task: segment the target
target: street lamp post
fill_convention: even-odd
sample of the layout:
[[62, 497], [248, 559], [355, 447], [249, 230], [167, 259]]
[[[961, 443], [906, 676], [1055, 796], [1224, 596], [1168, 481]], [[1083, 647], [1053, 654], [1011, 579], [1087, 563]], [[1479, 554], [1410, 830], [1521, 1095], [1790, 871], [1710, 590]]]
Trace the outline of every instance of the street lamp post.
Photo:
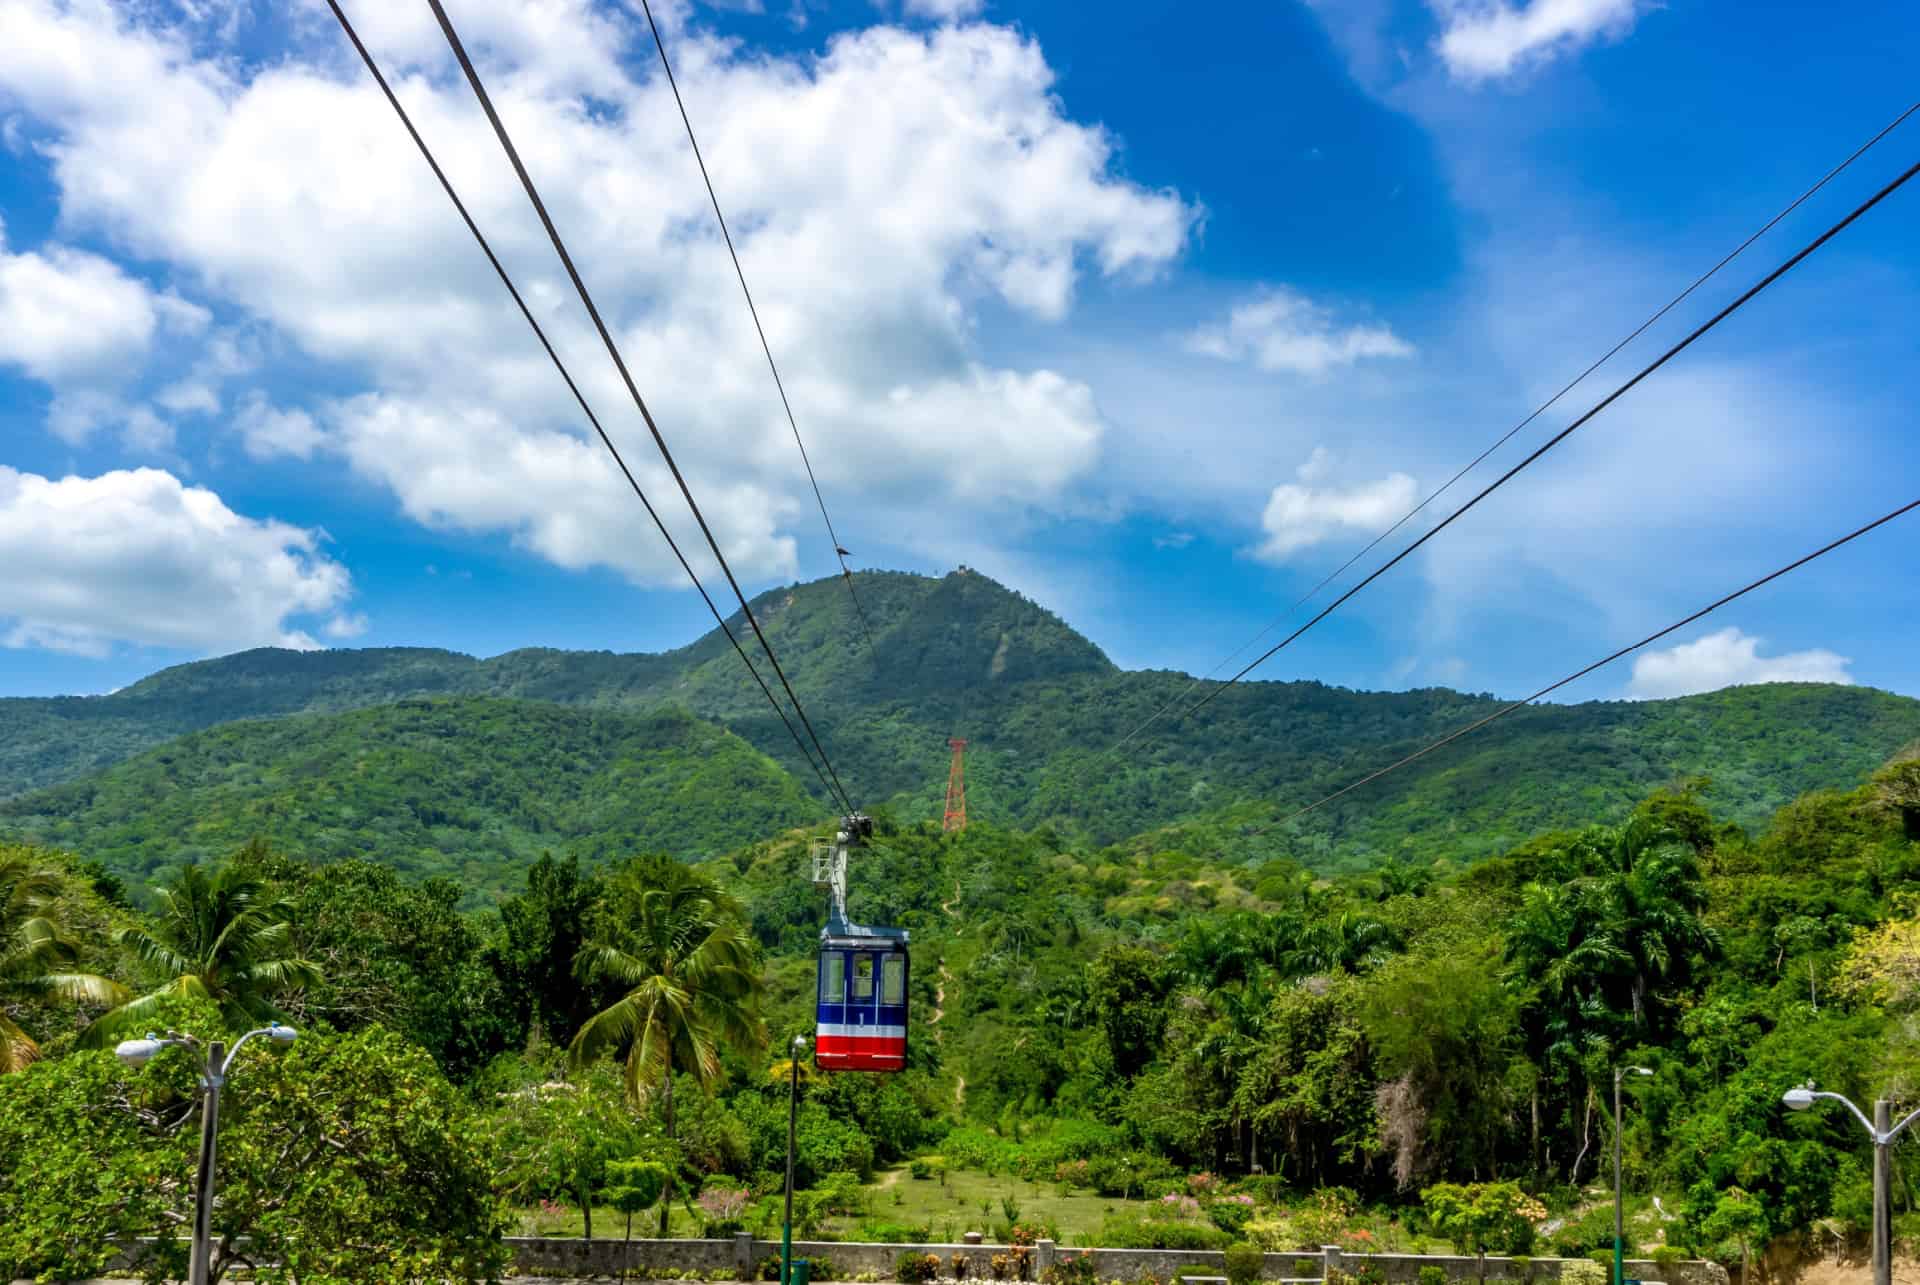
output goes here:
[[1810, 1081], [1806, 1086], [1788, 1090], [1781, 1100], [1792, 1110], [1807, 1110], [1818, 1100], [1838, 1101], [1847, 1107], [1866, 1130], [1874, 1145], [1873, 1188], [1872, 1268], [1874, 1285], [1891, 1285], [1890, 1192], [1890, 1149], [1892, 1144], [1920, 1115], [1920, 1109], [1910, 1113], [1896, 1125], [1891, 1123], [1891, 1104], [1886, 1098], [1875, 1100], [1872, 1121], [1853, 1102], [1840, 1094], [1815, 1090]]
[[795, 1036], [791, 1044], [790, 1075], [789, 1124], [787, 1139], [781, 1280], [782, 1285], [792, 1285], [792, 1230], [794, 1179], [794, 1159], [797, 1118], [797, 1093], [800, 1064], [806, 1053], [807, 1041], [805, 1036]]
[[1623, 1077], [1628, 1074], [1652, 1077], [1653, 1071], [1644, 1067], [1615, 1067], [1613, 1075], [1614, 1171], [1614, 1228], [1613, 1285], [1624, 1285], [1624, 1259], [1623, 1238], [1624, 1228], [1622, 1182], [1621, 1137], [1623, 1124], [1622, 1089]]
[[[221, 1040], [205, 1043], [200, 1075], [202, 1110], [202, 1129], [195, 1188], [196, 1207], [189, 1275], [189, 1285], [208, 1285], [210, 1270], [211, 1217], [215, 1180], [215, 1162], [220, 1093], [238, 1051], [250, 1039], [261, 1034], [282, 1045], [292, 1043], [298, 1035], [294, 1028], [277, 1023], [245, 1033], [229, 1051]], [[196, 1037], [169, 1031], [164, 1038], [149, 1034], [143, 1039], [122, 1041], [115, 1049], [116, 1056], [131, 1067], [141, 1066], [168, 1047], [184, 1047], [200, 1052], [204, 1047]]]

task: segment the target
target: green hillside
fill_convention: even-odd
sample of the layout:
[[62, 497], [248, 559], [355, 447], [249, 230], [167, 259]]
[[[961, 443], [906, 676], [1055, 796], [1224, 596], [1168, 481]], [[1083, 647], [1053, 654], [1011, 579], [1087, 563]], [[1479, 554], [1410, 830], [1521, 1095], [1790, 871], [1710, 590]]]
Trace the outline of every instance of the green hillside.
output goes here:
[[519, 882], [522, 870], [545, 849], [575, 851], [591, 859], [653, 849], [695, 859], [816, 818], [818, 810], [788, 775], [737, 737], [677, 710], [637, 715], [486, 698], [407, 699], [363, 711], [238, 722], [183, 737], [89, 778], [0, 805], [0, 828], [86, 854], [140, 880], [177, 863], [223, 856], [255, 837], [312, 861], [364, 857], [413, 876], [448, 875], [471, 893], [490, 893]]
[[[1680, 700], [1543, 706], [1525, 711], [1300, 821], [1269, 831], [1269, 823], [1498, 706], [1490, 699], [1441, 689], [1368, 694], [1307, 682], [1249, 682], [1231, 689], [1194, 718], [1167, 717], [1116, 755], [1106, 749], [1191, 682], [1180, 673], [1123, 671], [1052, 613], [965, 569], [941, 578], [865, 572], [858, 579], [878, 643], [868, 651], [843, 588], [832, 580], [768, 592], [754, 604], [850, 790], [861, 804], [907, 818], [937, 815], [946, 778], [947, 737], [967, 737], [971, 814], [1011, 826], [1049, 825], [1099, 843], [1174, 824], [1204, 824], [1237, 860], [1281, 852], [1321, 869], [1358, 868], [1389, 852], [1487, 855], [1550, 827], [1618, 817], [1650, 790], [1696, 774], [1712, 776], [1715, 808], [1750, 826], [1801, 792], [1848, 785], [1920, 735], [1920, 702], [1868, 689], [1817, 685], [1749, 686]], [[544, 800], [549, 765], [567, 757], [571, 731], [540, 756], [487, 754], [488, 786], [456, 785], [470, 801], [470, 826], [419, 825], [389, 837], [372, 821], [267, 807], [250, 793], [239, 810], [219, 772], [165, 778], [151, 753], [99, 778], [92, 773], [199, 729], [224, 726], [213, 740], [263, 781], [301, 780], [298, 763], [340, 761], [311, 743], [353, 723], [242, 729], [241, 721], [373, 709], [418, 696], [546, 702], [607, 716], [679, 709], [718, 723], [782, 767], [780, 821], [818, 819], [830, 809], [788, 736], [717, 631], [680, 650], [649, 656], [528, 649], [485, 660], [424, 648], [306, 653], [263, 650], [166, 670], [107, 698], [0, 701], [0, 797], [15, 796], [0, 824], [54, 835], [136, 871], [167, 860], [168, 836], [188, 854], [270, 821], [272, 835], [329, 852], [375, 852], [376, 841], [398, 836], [409, 868], [457, 870], [467, 860], [499, 861], [589, 831], [549, 819], [527, 824], [521, 799]], [[674, 851], [766, 834], [745, 825], [717, 830], [706, 811], [649, 816], [647, 836], [684, 833]], [[354, 817], [390, 820], [390, 781], [328, 779]], [[393, 767], [410, 791], [433, 791], [437, 772], [473, 772], [456, 756]], [[166, 787], [164, 811], [141, 811], [138, 837], [115, 837], [148, 788]], [[526, 709], [530, 737], [573, 722]]]

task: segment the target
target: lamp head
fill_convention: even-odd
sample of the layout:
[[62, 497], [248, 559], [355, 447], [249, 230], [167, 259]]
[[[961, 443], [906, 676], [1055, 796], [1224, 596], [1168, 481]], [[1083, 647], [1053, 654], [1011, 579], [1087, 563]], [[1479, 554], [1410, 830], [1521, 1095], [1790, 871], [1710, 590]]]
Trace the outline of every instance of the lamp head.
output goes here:
[[808, 1039], [803, 1035], [796, 1035], [793, 1040], [791, 1046], [793, 1052], [796, 1057], [804, 1056], [808, 1046]]
[[1783, 1103], [1791, 1109], [1798, 1111], [1808, 1110], [1814, 1103], [1815, 1099], [1814, 1093], [1810, 1087], [1797, 1087], [1787, 1091], [1782, 1098]]
[[115, 1047], [115, 1055], [126, 1065], [137, 1068], [144, 1065], [166, 1046], [166, 1042], [149, 1033], [145, 1038], [122, 1041]]
[[267, 1035], [272, 1041], [282, 1044], [291, 1044], [296, 1040], [298, 1033], [296, 1029], [290, 1026], [276, 1022], [267, 1027]]
[[1636, 1075], [1650, 1077], [1654, 1075], [1654, 1071], [1644, 1067], [1635, 1066], [1627, 1068], [1630, 1073]]

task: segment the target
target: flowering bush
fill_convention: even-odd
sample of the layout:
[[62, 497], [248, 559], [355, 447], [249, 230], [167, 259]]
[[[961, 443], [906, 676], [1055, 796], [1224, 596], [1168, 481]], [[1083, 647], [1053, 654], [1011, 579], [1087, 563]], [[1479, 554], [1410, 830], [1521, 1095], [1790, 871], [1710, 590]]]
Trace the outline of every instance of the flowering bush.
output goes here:
[[1381, 1245], [1372, 1232], [1364, 1228], [1343, 1231], [1337, 1242], [1345, 1252], [1359, 1254], [1369, 1254], [1379, 1252]]
[[1222, 1186], [1221, 1180], [1208, 1171], [1187, 1176], [1186, 1182], [1187, 1190], [1196, 1197], [1203, 1197], [1216, 1194]]
[[1292, 1219], [1300, 1248], [1315, 1251], [1324, 1245], [1337, 1243], [1336, 1239], [1346, 1228], [1358, 1206], [1358, 1196], [1347, 1188], [1320, 1188], [1314, 1192], [1308, 1207], [1296, 1211]]
[[1010, 1244], [1016, 1247], [1027, 1247], [1035, 1245], [1045, 1234], [1045, 1228], [1033, 1223], [1015, 1223], [1010, 1226], [1008, 1238]]
[[1082, 1159], [1062, 1163], [1056, 1166], [1054, 1174], [1055, 1180], [1070, 1187], [1088, 1187], [1091, 1183], [1089, 1161]]
[[1098, 1285], [1093, 1258], [1087, 1252], [1077, 1255], [1063, 1253], [1043, 1275], [1044, 1285]]
[[1203, 1214], [1200, 1202], [1191, 1196], [1174, 1193], [1169, 1193], [1158, 1200], [1154, 1205], [1155, 1216], [1160, 1218], [1197, 1219]]

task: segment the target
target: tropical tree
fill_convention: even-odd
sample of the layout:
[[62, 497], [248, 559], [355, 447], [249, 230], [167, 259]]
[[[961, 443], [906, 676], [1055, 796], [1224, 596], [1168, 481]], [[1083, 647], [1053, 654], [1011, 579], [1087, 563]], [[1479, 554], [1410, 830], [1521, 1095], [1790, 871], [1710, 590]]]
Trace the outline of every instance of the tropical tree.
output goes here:
[[[659, 1094], [669, 1142], [674, 1141], [673, 1076], [686, 1072], [709, 1093], [723, 1081], [722, 1048], [751, 1051], [765, 1043], [765, 1030], [758, 1009], [763, 987], [755, 945], [740, 905], [705, 877], [668, 858], [645, 858], [629, 863], [612, 876], [590, 922], [577, 967], [583, 981], [614, 983], [624, 993], [581, 1025], [569, 1048], [576, 1068], [603, 1052], [623, 1052], [626, 1096], [637, 1109]], [[668, 1202], [662, 1201], [660, 1233], [665, 1236]]]
[[95, 1047], [122, 1032], [139, 1027], [168, 999], [202, 999], [217, 1005], [223, 1022], [237, 1029], [282, 1017], [272, 998], [294, 988], [319, 984], [322, 975], [315, 964], [293, 955], [289, 904], [268, 896], [261, 881], [231, 863], [211, 873], [199, 865], [187, 866], [171, 884], [158, 889], [159, 909], [150, 928], [128, 926], [115, 935], [117, 941], [167, 980], [148, 993], [120, 1004], [89, 1026], [84, 1040]]
[[123, 1002], [129, 993], [119, 983], [85, 972], [67, 971], [78, 956], [77, 947], [68, 937], [59, 916], [58, 900], [63, 885], [54, 872], [37, 868], [23, 851], [0, 855], [0, 1075], [18, 1071], [40, 1056], [39, 1046], [9, 1013], [7, 1005], [34, 1000], [112, 1004]]

